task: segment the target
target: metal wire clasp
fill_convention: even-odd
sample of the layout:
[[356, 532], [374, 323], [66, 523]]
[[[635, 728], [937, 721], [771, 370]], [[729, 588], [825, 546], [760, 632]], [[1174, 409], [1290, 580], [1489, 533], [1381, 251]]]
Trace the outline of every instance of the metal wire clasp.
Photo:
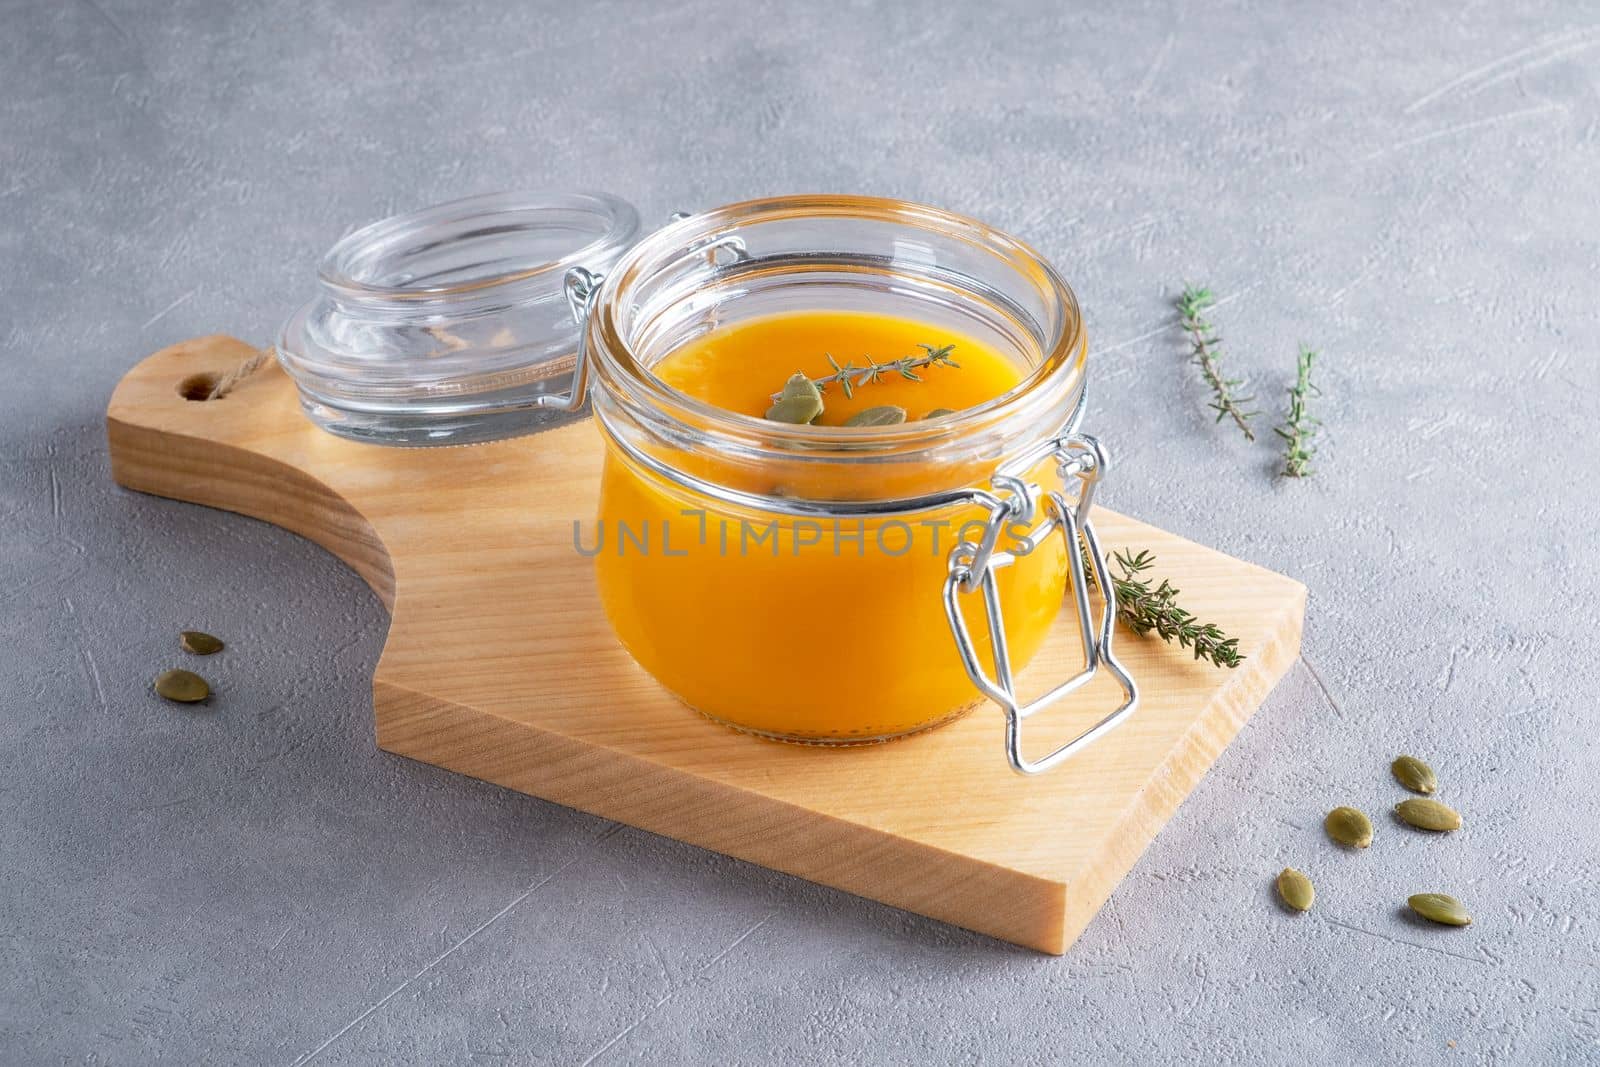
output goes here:
[[[567, 412], [578, 412], [586, 402], [589, 383], [588, 317], [604, 281], [604, 276], [579, 266], [568, 268], [564, 278], [564, 292], [572, 318], [579, 328], [571, 390], [567, 393], [542, 395], [536, 398], [535, 406]], [[742, 239], [736, 235], [725, 234], [711, 237], [691, 245], [673, 263], [692, 256], [704, 256], [711, 267], [717, 266], [719, 253], [729, 252], [734, 262], [742, 262], [750, 257]], [[692, 216], [678, 211], [670, 217], [674, 224]]]
[[[1014, 475], [998, 474], [991, 480], [991, 492], [975, 495], [991, 512], [982, 534], [976, 541], [963, 541], [951, 551], [943, 595], [947, 619], [968, 676], [980, 692], [999, 705], [1006, 715], [1006, 755], [1012, 768], [1022, 774], [1036, 774], [1056, 766], [1109, 732], [1137, 709], [1138, 687], [1114, 655], [1113, 642], [1117, 608], [1114, 586], [1088, 515], [1094, 490], [1106, 467], [1106, 454], [1095, 437], [1069, 433], [1023, 459], [1014, 469], [1027, 470], [1053, 455], [1064, 488], [1074, 478], [1080, 483], [1076, 501], [1070, 504], [1060, 490], [1041, 495], [1041, 488]], [[1058, 528], [1065, 539], [1084, 655], [1083, 669], [1027, 705], [1018, 703], [1006, 639], [996, 572], [1031, 551]], [[1022, 750], [1021, 723], [1089, 682], [1103, 665], [1118, 682], [1125, 696], [1121, 704], [1097, 723], [1039, 759], [1029, 760]], [[960, 606], [961, 596], [981, 591], [993, 660], [993, 676], [985, 671]], [[1084, 556], [1088, 555], [1103, 604], [1098, 624], [1094, 621]], [[1002, 532], [1018, 524], [1029, 524], [1028, 533], [1016, 539], [1015, 552], [998, 548]], [[1042, 502], [1046, 518], [1034, 526]]]

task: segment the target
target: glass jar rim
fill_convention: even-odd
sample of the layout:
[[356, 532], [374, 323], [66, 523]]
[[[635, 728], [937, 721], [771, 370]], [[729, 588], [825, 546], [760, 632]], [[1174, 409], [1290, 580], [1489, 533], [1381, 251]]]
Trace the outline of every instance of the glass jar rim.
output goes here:
[[[1025, 242], [969, 216], [900, 199], [850, 195], [800, 194], [743, 201], [684, 218], [645, 237], [621, 256], [601, 287], [588, 320], [588, 348], [603, 388], [618, 387], [633, 401], [675, 423], [689, 423], [733, 449], [822, 458], [910, 451], [964, 437], [1000, 423], [1027, 425], [1029, 411], [1047, 409], [1060, 392], [1079, 389], [1080, 404], [1086, 357], [1081, 310], [1074, 292], [1048, 260]], [[721, 234], [746, 224], [819, 216], [884, 221], [945, 232], [990, 252], [1036, 282], [1061, 312], [1055, 334], [1042, 340], [1042, 358], [1014, 387], [981, 403], [938, 419], [883, 426], [846, 427], [786, 424], [718, 407], [684, 392], [664, 381], [639, 357], [621, 320], [633, 303], [629, 296], [653, 274], [713, 245]], [[1034, 427], [1034, 433], [1054, 434], [1060, 427]]]

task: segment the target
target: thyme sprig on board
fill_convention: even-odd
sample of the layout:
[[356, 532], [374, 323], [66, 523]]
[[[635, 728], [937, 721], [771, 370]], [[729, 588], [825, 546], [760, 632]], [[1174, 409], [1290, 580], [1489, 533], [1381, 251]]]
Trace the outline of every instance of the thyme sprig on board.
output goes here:
[[1312, 441], [1321, 422], [1307, 413], [1307, 403], [1310, 396], [1319, 395], [1319, 391], [1311, 381], [1311, 373], [1318, 353], [1302, 345], [1297, 358], [1297, 376], [1295, 384], [1289, 389], [1289, 407], [1284, 424], [1275, 428], [1275, 433], [1285, 441], [1285, 463], [1282, 474], [1287, 477], [1302, 478], [1312, 473], [1310, 463], [1317, 450]]
[[[826, 356], [835, 373], [810, 380], [820, 394], [829, 385], [838, 383], [847, 399], [853, 397], [854, 390], [860, 386], [880, 382], [885, 375], [896, 375], [907, 380], [918, 381], [923, 380], [914, 371], [935, 365], [956, 368], [960, 366], [950, 355], [956, 347], [952, 344], [939, 346], [919, 344], [924, 354], [908, 356], [883, 363], [877, 362], [869, 355], [864, 355], [866, 366], [856, 366], [853, 360], [847, 360], [842, 366], [830, 353]], [[771, 395], [774, 402], [784, 395], [780, 392]]]
[[[1117, 619], [1141, 637], [1153, 633], [1168, 643], [1176, 642], [1180, 647], [1192, 649], [1196, 659], [1206, 660], [1218, 666], [1237, 668], [1244, 658], [1238, 651], [1238, 637], [1228, 637], [1216, 623], [1201, 623], [1188, 611], [1176, 603], [1180, 591], [1164, 578], [1153, 588], [1149, 578], [1141, 577], [1155, 565], [1155, 558], [1149, 550], [1142, 550], [1135, 554], [1122, 551], [1114, 552], [1113, 560], [1122, 573], [1110, 575], [1117, 595]], [[1093, 572], [1085, 551], [1085, 569], [1092, 582]]]
[[1255, 397], [1238, 395], [1245, 383], [1244, 379], [1226, 377], [1222, 369], [1221, 339], [1205, 316], [1215, 301], [1210, 288], [1186, 286], [1177, 303], [1182, 327], [1189, 337], [1193, 361], [1214, 395], [1210, 407], [1217, 413], [1216, 422], [1230, 417], [1247, 440], [1253, 442], [1256, 436], [1249, 422], [1260, 413], [1246, 408]]

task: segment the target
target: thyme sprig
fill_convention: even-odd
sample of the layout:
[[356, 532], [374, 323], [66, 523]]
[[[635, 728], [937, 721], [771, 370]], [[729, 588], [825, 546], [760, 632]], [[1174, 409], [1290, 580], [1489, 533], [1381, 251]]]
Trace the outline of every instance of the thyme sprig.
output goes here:
[[1303, 478], [1312, 473], [1310, 463], [1317, 450], [1312, 441], [1321, 422], [1307, 413], [1308, 398], [1321, 393], [1311, 381], [1312, 369], [1318, 353], [1302, 345], [1297, 358], [1297, 377], [1294, 386], [1289, 389], [1289, 406], [1284, 425], [1275, 428], [1275, 433], [1285, 441], [1285, 463], [1282, 474], [1287, 477]]
[[[955, 345], [934, 346], [927, 344], [918, 344], [924, 353], [881, 363], [865, 354], [866, 366], [858, 367], [849, 359], [842, 366], [830, 353], [826, 356], [835, 373], [810, 380], [821, 394], [828, 385], [838, 383], [847, 399], [853, 397], [854, 390], [862, 385], [879, 383], [885, 374], [896, 374], [905, 380], [918, 381], [923, 380], [914, 371], [934, 365], [957, 368], [961, 365], [950, 357]], [[774, 401], [782, 397], [782, 392], [771, 394]]]
[[1221, 339], [1205, 315], [1215, 301], [1209, 288], [1186, 286], [1177, 304], [1182, 327], [1188, 335], [1192, 351], [1192, 362], [1197, 366], [1214, 396], [1210, 408], [1217, 413], [1216, 422], [1230, 417], [1248, 441], [1254, 442], [1256, 436], [1249, 422], [1260, 413], [1246, 408], [1255, 397], [1238, 395], [1238, 390], [1245, 385], [1244, 379], [1226, 377], [1221, 367]]
[[[1142, 550], [1135, 554], [1119, 551], [1112, 557], [1122, 573], [1111, 575], [1117, 598], [1117, 618], [1139, 636], [1154, 633], [1168, 643], [1176, 641], [1181, 647], [1192, 649], [1196, 659], [1207, 660], [1218, 666], [1237, 668], [1244, 658], [1238, 651], [1238, 637], [1229, 637], [1214, 623], [1199, 623], [1191, 613], [1176, 603], [1180, 591], [1165, 579], [1152, 589], [1149, 578], [1140, 577], [1154, 566], [1155, 558], [1149, 550]], [[1086, 571], [1092, 578], [1093, 572], [1086, 559]]]

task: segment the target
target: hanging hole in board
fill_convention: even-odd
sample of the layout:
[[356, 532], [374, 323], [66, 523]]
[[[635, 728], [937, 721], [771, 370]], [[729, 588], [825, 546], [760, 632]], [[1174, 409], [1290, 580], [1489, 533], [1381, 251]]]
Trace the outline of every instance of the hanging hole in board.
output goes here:
[[177, 388], [180, 395], [185, 399], [191, 401], [205, 401], [209, 399], [221, 376], [211, 372], [203, 372], [190, 375], [179, 382]]

